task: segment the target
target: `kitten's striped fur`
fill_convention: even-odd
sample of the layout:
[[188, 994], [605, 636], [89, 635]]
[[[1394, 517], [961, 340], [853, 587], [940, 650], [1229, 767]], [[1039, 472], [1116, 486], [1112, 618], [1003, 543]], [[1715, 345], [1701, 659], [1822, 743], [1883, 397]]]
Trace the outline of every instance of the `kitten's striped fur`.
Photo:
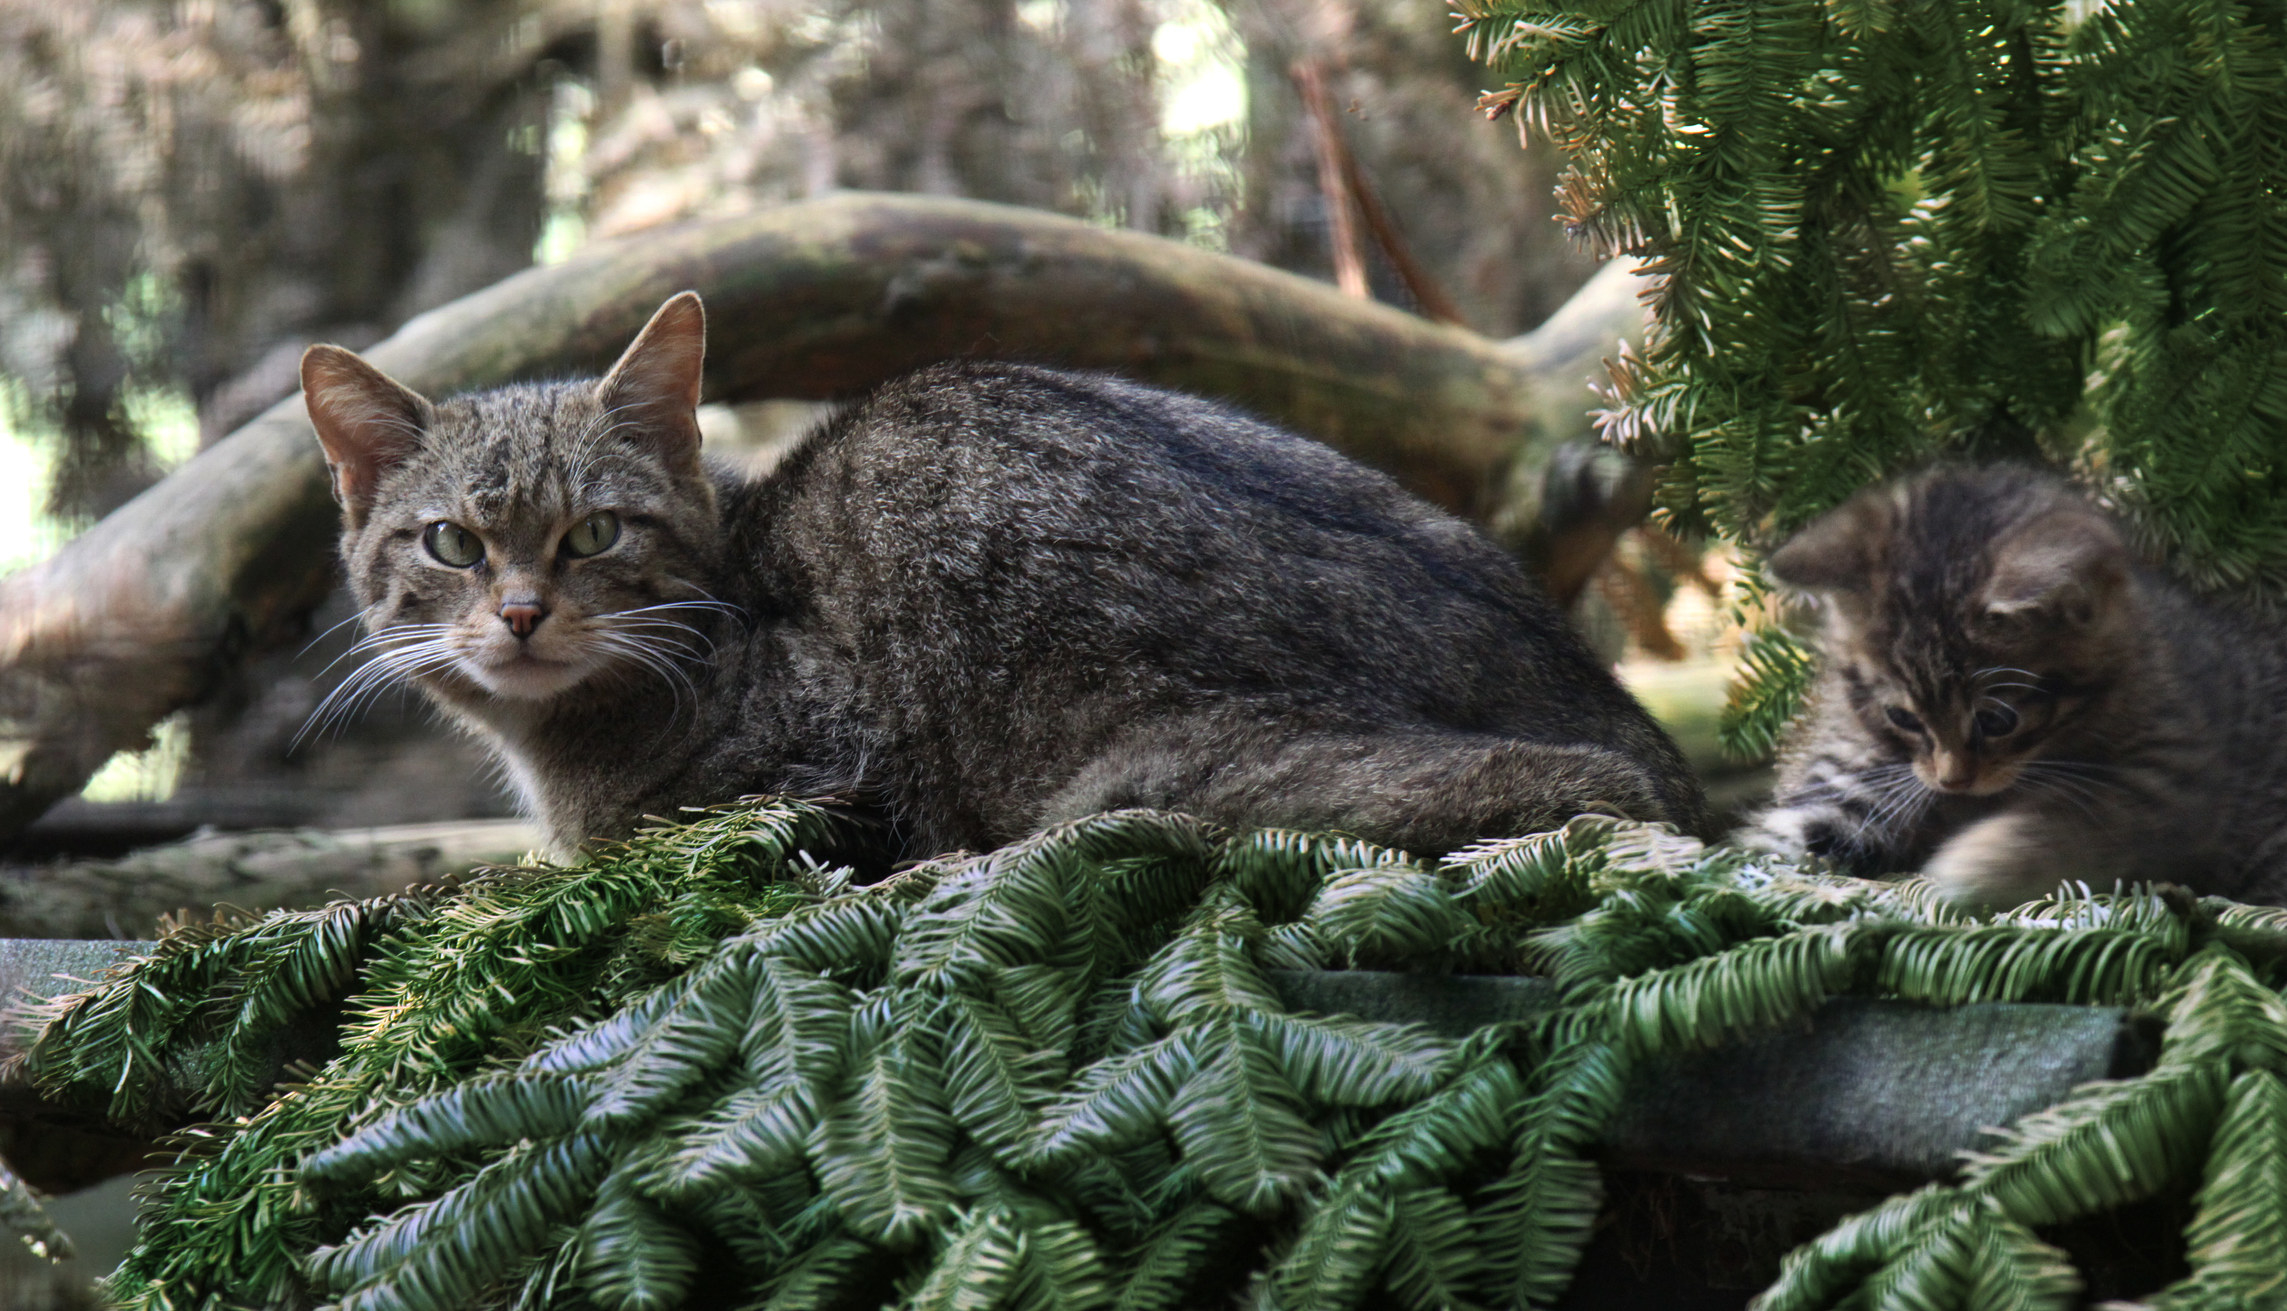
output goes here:
[[1960, 901], [2012, 905], [2075, 879], [2103, 889], [2119, 881], [2167, 880], [2246, 900], [2287, 900], [2287, 629], [2208, 603], [2136, 562], [2112, 519], [2061, 480], [2025, 469], [1944, 467], [1867, 492], [1810, 526], [1771, 557], [1771, 574], [1822, 605], [1824, 666], [1810, 705], [1783, 752], [1774, 801], [1740, 836], [1747, 845], [1793, 854], [1816, 853], [1865, 874], [1924, 869]]

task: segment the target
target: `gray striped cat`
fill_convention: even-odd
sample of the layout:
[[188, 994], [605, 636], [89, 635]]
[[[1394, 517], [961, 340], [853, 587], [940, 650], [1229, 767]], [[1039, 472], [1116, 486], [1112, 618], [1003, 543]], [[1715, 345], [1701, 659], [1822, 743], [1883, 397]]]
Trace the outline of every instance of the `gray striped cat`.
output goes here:
[[1923, 869], [1958, 902], [2012, 906], [2076, 879], [2104, 891], [2118, 882], [2170, 881], [2246, 901], [2287, 901], [2287, 627], [2203, 601], [2135, 560], [2113, 520], [2062, 480], [2024, 469], [1944, 467], [1863, 493], [1802, 531], [1769, 558], [1771, 576], [1820, 600], [1824, 611], [1823, 674], [1783, 753], [1775, 800], [1740, 836], [1748, 846], [1825, 856], [1865, 874]]
[[1701, 796], [1679, 754], [1510, 559], [1474, 530], [1329, 450], [1213, 404], [1100, 376], [994, 363], [936, 366], [883, 386], [813, 432], [766, 479], [742, 482], [702, 463], [696, 419], [705, 331], [697, 297], [670, 299], [602, 381], [505, 387], [432, 405], [341, 348], [312, 347], [302, 364], [305, 396], [345, 511], [341, 553], [377, 658], [344, 691], [346, 702], [391, 680], [412, 681], [490, 748], [557, 848], [627, 833], [645, 816], [762, 792], [842, 795], [876, 815], [904, 854], [993, 846], [1068, 816], [1138, 805], [1188, 811], [1225, 824], [1335, 828], [1424, 853], [1555, 824], [1586, 808], [1694, 824]]

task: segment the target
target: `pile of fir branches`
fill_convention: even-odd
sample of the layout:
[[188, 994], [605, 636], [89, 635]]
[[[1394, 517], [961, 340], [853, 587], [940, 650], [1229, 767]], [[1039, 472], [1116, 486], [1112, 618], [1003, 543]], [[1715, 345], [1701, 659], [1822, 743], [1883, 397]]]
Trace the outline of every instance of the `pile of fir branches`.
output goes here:
[[[1761, 1306], [2069, 1307], [2076, 1272], [2035, 1230], [2196, 1183], [2187, 1279], [2158, 1297], [2168, 1307], [2255, 1305], [2287, 1271], [2287, 912], [2128, 894], [2058, 899], [1978, 920], [1934, 902], [1925, 883], [1877, 884], [1769, 865], [1653, 827], [1598, 817], [1428, 861], [1327, 834], [1220, 831], [1179, 815], [1126, 811], [1072, 823], [1003, 849], [853, 882], [854, 830], [820, 806], [760, 799], [652, 830], [577, 867], [500, 870], [453, 888], [174, 932], [146, 959], [52, 1010], [27, 1063], [46, 1093], [143, 1125], [206, 1115], [150, 1191], [139, 1241], [110, 1288], [130, 1308], [302, 1305], [327, 1300], [362, 1311], [495, 1307], [1186, 1307], [1533, 1307], [1561, 1294], [1600, 1208], [1600, 1172], [1587, 1154], [1640, 1062], [1798, 1021], [1840, 993], [1952, 1003], [2031, 1000], [2151, 1007], [2168, 1022], [2157, 1067], [2030, 1117], [1949, 1181], [1885, 1203], [1794, 1253]], [[1292, 1012], [1269, 972], [1348, 967], [1533, 973], [1553, 981], [1554, 1010], [1449, 1042], [1412, 1027]], [[339, 1031], [339, 1055], [277, 1084], [278, 1034], [315, 1023]]]
[[[1573, 159], [1560, 191], [1573, 230], [1602, 252], [1648, 256], [1655, 315], [1643, 349], [1616, 367], [1607, 435], [1666, 465], [1661, 503], [1675, 526], [1763, 549], [1867, 483], [1940, 455], [2041, 460], [2069, 468], [2129, 514], [2156, 550], [2199, 586], [2275, 597], [2287, 591], [2287, 1], [2261, 0], [1456, 0], [1472, 52], [1514, 79], [1483, 103], [1554, 139]], [[1808, 657], [1782, 634], [1770, 634], [1728, 727], [1735, 749], [1760, 755], [1808, 682]]]

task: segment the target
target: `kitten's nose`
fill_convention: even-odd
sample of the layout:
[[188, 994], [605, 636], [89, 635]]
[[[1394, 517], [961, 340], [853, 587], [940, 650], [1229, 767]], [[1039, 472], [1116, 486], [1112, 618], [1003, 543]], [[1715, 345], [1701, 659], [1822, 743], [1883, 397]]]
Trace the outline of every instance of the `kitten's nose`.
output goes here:
[[1967, 791], [1976, 780], [1977, 772], [1974, 762], [1964, 753], [1956, 753], [1939, 750], [1934, 754], [1933, 769], [1939, 789], [1945, 791]]
[[529, 637], [547, 612], [535, 601], [515, 600], [503, 604], [497, 612], [518, 638]]

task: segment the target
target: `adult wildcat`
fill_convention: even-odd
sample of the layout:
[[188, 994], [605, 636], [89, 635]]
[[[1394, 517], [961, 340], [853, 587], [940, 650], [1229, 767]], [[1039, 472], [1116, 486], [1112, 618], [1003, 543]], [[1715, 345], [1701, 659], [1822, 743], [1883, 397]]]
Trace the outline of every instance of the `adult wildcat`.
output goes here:
[[505, 387], [432, 405], [339, 347], [313, 346], [303, 360], [304, 393], [345, 511], [342, 556], [378, 656], [368, 679], [408, 678], [492, 749], [556, 848], [627, 833], [644, 816], [759, 792], [835, 793], [870, 804], [909, 853], [994, 846], [1057, 819], [1129, 805], [1186, 810], [1223, 823], [1333, 827], [1422, 852], [1554, 824], [1585, 808], [1694, 823], [1700, 793], [1677, 752], [1509, 559], [1471, 529], [1321, 446], [1205, 402], [1116, 380], [1013, 365], [943, 365], [889, 383], [818, 428], [764, 480], [740, 482], [702, 466], [696, 420], [705, 332], [697, 296], [668, 300], [602, 381]]
[[1869, 873], [1923, 868], [1954, 899], [1978, 905], [2014, 905], [2075, 879], [2106, 890], [2119, 881], [2167, 880], [2247, 901], [2287, 898], [2287, 633], [2276, 623], [2210, 605], [2135, 561], [2112, 519], [2059, 479], [2025, 469], [1944, 467], [1860, 495], [1803, 530], [1769, 558], [1771, 576], [1824, 601], [1824, 673], [1783, 757], [1775, 800], [1743, 836], [1750, 846], [1822, 854]]

